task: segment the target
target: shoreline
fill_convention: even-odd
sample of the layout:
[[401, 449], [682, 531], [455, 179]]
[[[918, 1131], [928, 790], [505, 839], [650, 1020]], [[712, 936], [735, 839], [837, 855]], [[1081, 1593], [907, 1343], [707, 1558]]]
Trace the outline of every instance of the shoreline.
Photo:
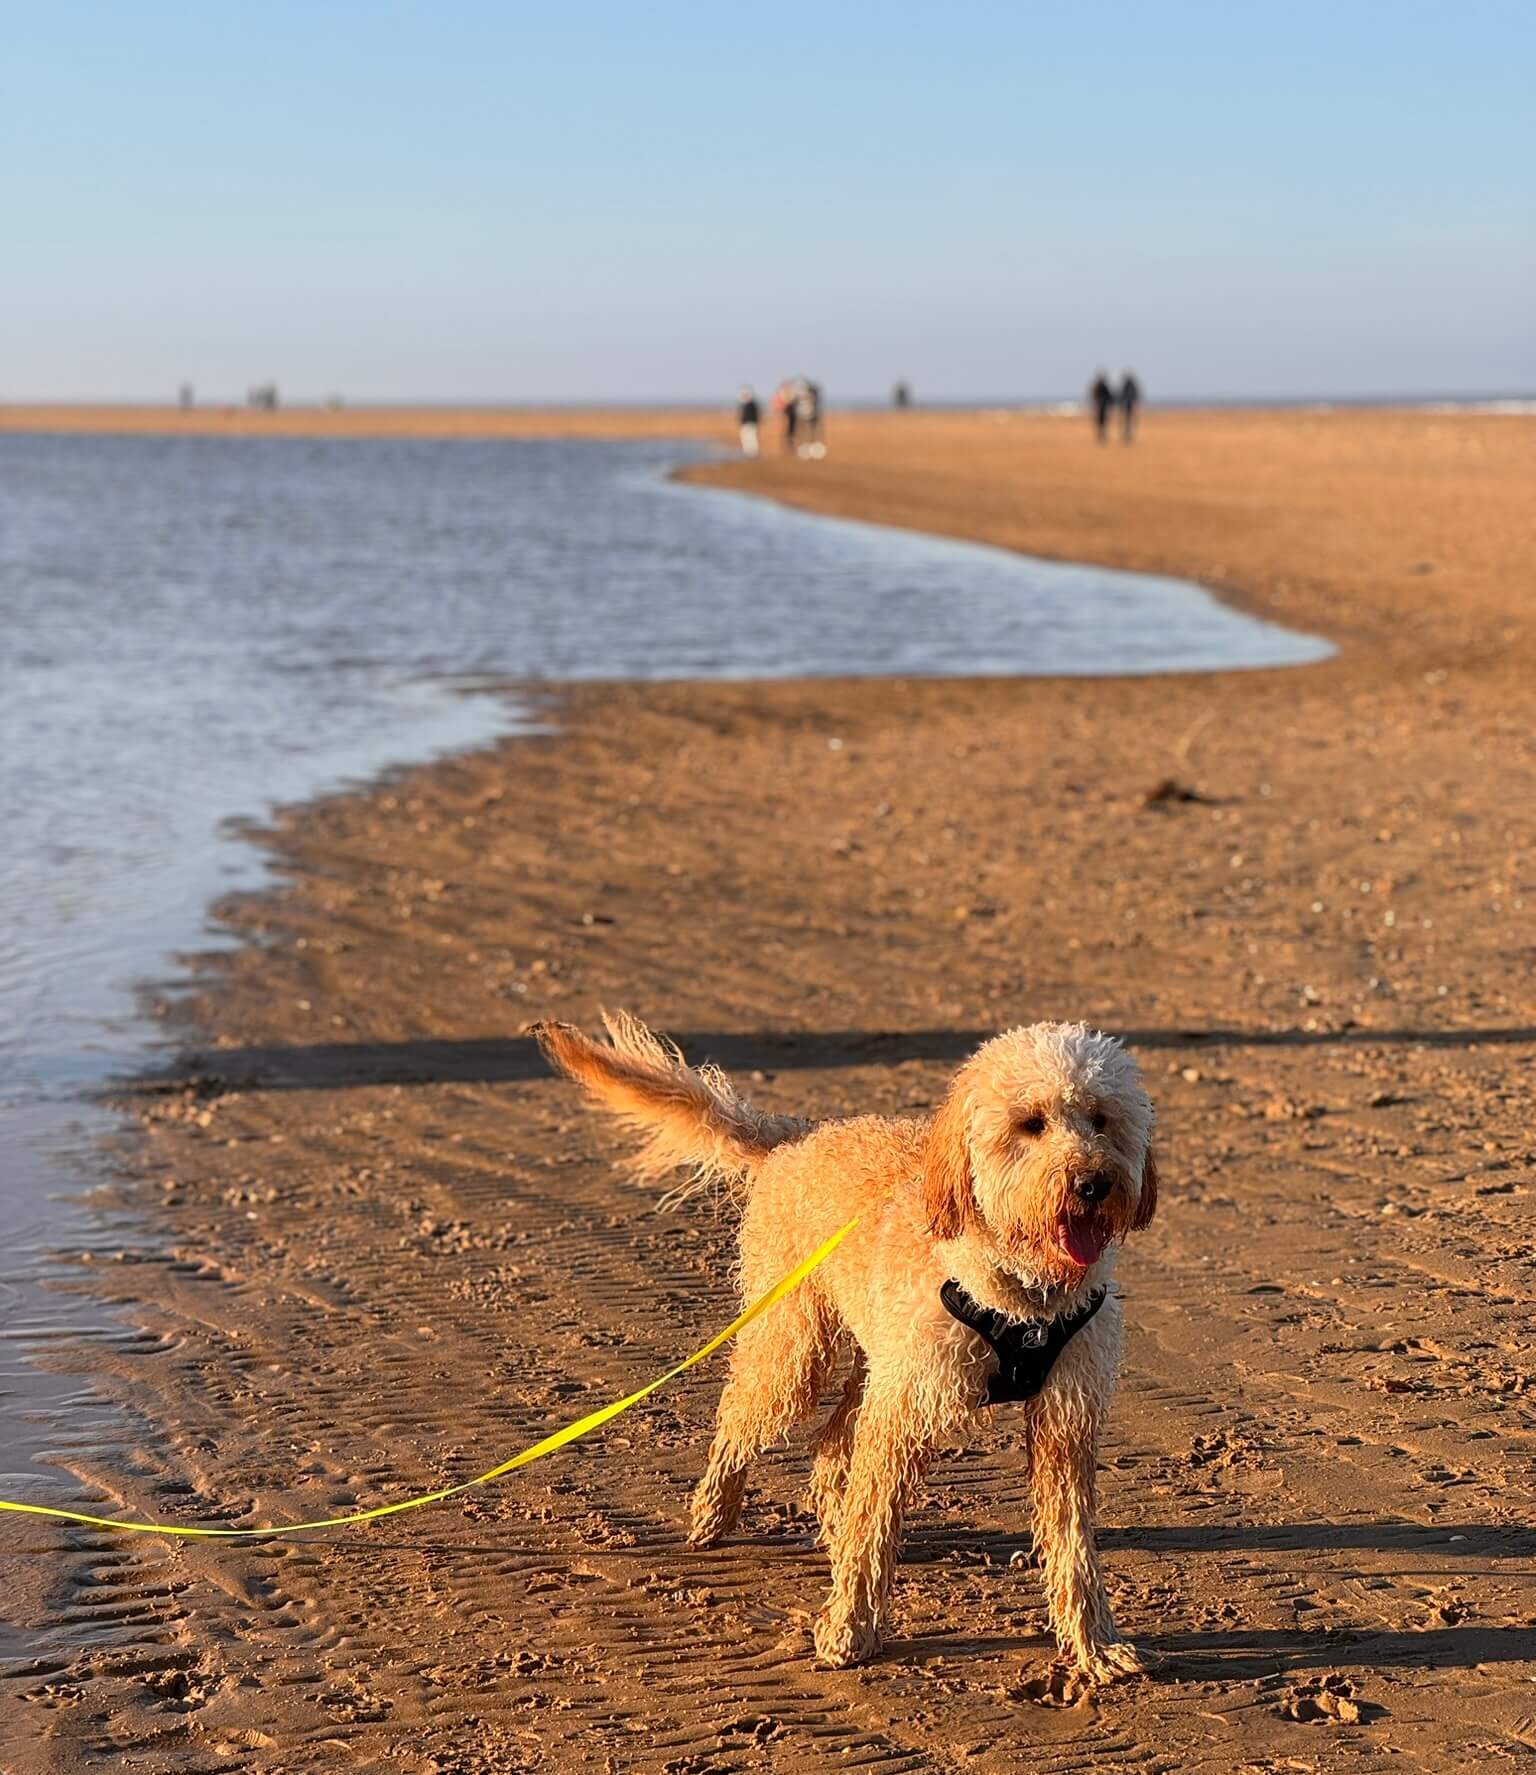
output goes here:
[[[462, 403], [446, 402], [297, 403], [263, 411], [235, 401], [209, 401], [190, 406], [138, 401], [0, 401], [0, 433], [37, 431], [73, 435], [191, 435], [379, 437], [577, 437], [615, 439], [666, 436], [715, 439], [734, 449], [736, 428], [727, 402]], [[1247, 415], [1279, 422], [1311, 418], [1374, 416], [1528, 421], [1536, 416], [1536, 395], [1423, 397], [1326, 397], [1283, 399], [1183, 400], [1155, 404], [1153, 416], [1226, 418]], [[1040, 422], [1086, 427], [1086, 409], [1078, 401], [1012, 401], [960, 400], [897, 411], [876, 400], [832, 408], [831, 421], [912, 426], [923, 419]], [[764, 431], [771, 434], [775, 421], [771, 414]]]
[[[491, 1770], [542, 1747], [552, 1768], [575, 1767], [593, 1744], [645, 1769], [725, 1741], [745, 1711], [766, 1721], [774, 1767], [815, 1768], [829, 1745], [1004, 1767], [1062, 1737], [1250, 1759], [1314, 1746], [1282, 1704], [1330, 1669], [1381, 1714], [1354, 1767], [1403, 1748], [1398, 1719], [1441, 1759], [1515, 1712], [1536, 1653], [1518, 1598], [1536, 1567], [1518, 1472], [1531, 1444], [1515, 1373], [1531, 1303], [1528, 1132], [1512, 1069], [1536, 1053], [1520, 857], [1533, 845], [1527, 643], [1502, 639], [1524, 598], [1520, 552], [1487, 548], [1486, 506], [1517, 536], [1525, 511], [1415, 485], [1409, 504], [1354, 510], [1367, 535], [1326, 582], [1232, 523], [1222, 463], [1203, 524], [1176, 492], [1179, 464], [1057, 459], [1051, 507], [1021, 513], [1003, 497], [1031, 466], [948, 425], [890, 445], [853, 430], [825, 463], [714, 464], [695, 476], [842, 515], [946, 516], [941, 534], [1100, 538], [1109, 552], [1220, 565], [1264, 616], [1341, 640], [1339, 656], [1312, 668], [1148, 679], [831, 680], [567, 686], [555, 735], [520, 737], [289, 813], [267, 840], [285, 883], [226, 909], [241, 948], [207, 965], [179, 1088], [139, 1100], [149, 1184], [124, 1189], [168, 1230], [133, 1280], [160, 1353], [106, 1361], [103, 1382], [165, 1429], [133, 1488], [150, 1499], [159, 1466], [181, 1483], [160, 1508], [289, 1515], [301, 1499], [383, 1501], [622, 1389], [722, 1315], [730, 1231], [704, 1211], [662, 1220], [609, 1169], [624, 1147], [536, 1067], [519, 1024], [624, 1003], [742, 1074], [766, 1106], [823, 1113], [924, 1107], [969, 1044], [1019, 1014], [1087, 1016], [1127, 1032], [1149, 1070], [1167, 1134], [1168, 1211], [1124, 1267], [1133, 1343], [1105, 1470], [1108, 1566], [1129, 1630], [1175, 1653], [1172, 1678], [1064, 1712], [1025, 1706], [1017, 1688], [1045, 1656], [1029, 1575], [1007, 1570], [1026, 1512], [1013, 1428], [939, 1471], [912, 1533], [891, 1654], [865, 1674], [814, 1671], [795, 1610], [815, 1606], [822, 1568], [790, 1511], [796, 1460], [769, 1462], [742, 1541], [709, 1556], [678, 1545], [681, 1500], [703, 1451], [712, 1385], [664, 1399], [644, 1430], [354, 1557], [346, 1548], [112, 1549], [111, 1608], [136, 1598], [147, 1663], [66, 1669], [103, 1724], [29, 1702], [22, 1768], [69, 1766], [102, 1731], [124, 1745], [170, 1725], [155, 1669], [175, 1674], [177, 1732], [320, 1768], [329, 1743], [443, 1770], [468, 1744]], [[1455, 587], [1431, 600], [1407, 566], [1358, 578], [1350, 563], [1437, 521]], [[1338, 514], [1311, 471], [1289, 482], [1287, 534], [1323, 524], [1314, 553], [1338, 546]], [[380, 1629], [403, 1607], [412, 1650], [393, 1667]], [[713, 1659], [707, 1691], [687, 1676], [700, 1645]], [[1101, 521], [1107, 493], [1132, 507], [1134, 522]], [[1457, 1663], [1492, 1660], [1470, 1697]], [[71, 1560], [89, 1606], [92, 1551]], [[1364, 1584], [1338, 1586], [1338, 1548]], [[1199, 799], [1154, 798], [1166, 778]]]
[[[1406, 639], [1465, 653], [1478, 644], [1517, 639], [1525, 602], [1485, 582], [1535, 542], [1518, 490], [1536, 469], [1536, 415], [1381, 407], [1160, 409], [1152, 407], [1136, 448], [1095, 447], [1082, 420], [1032, 409], [834, 410], [829, 419], [832, 453], [820, 464], [783, 459], [768, 426], [763, 459], [685, 467], [681, 480], [729, 486], [809, 511], [1002, 547], [1048, 560], [1091, 564], [1193, 580], [1237, 609], [1347, 645], [1360, 641], [1401, 654]], [[0, 436], [27, 432], [191, 437], [661, 440], [709, 442], [734, 452], [734, 429], [727, 412], [696, 408], [289, 408], [267, 413], [247, 409], [0, 404]], [[1414, 575], [1446, 571], [1433, 549], [1448, 526], [1468, 544], [1444, 599], [1426, 598]], [[1454, 503], [1463, 493], [1487, 502], [1488, 535], [1478, 536], [1478, 514]], [[1401, 497], [1406, 476], [1429, 496], [1423, 511]], [[1398, 602], [1411, 615], [1415, 636], [1400, 636], [1394, 618]], [[1394, 538], [1382, 520], [1390, 513], [1401, 533]], [[1502, 457], [1509, 468], [1483, 478]]]

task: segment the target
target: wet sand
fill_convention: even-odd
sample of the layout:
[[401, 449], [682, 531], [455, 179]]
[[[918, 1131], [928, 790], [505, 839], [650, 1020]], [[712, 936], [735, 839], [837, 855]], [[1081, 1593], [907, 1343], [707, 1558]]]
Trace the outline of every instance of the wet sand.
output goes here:
[[11, 1527], [21, 1620], [62, 1651], [12, 1665], [0, 1693], [7, 1767], [187, 1769], [724, 1770], [1475, 1769], [1536, 1747], [1531, 1368], [1536, 779], [1529, 612], [1536, 422], [1404, 414], [1152, 416], [1137, 450], [1099, 449], [1061, 420], [959, 416], [836, 416], [828, 461], [727, 464], [698, 473], [813, 508], [1202, 580], [1259, 614], [1332, 636], [1341, 655], [1305, 670], [1143, 680], [885, 681], [585, 687], [548, 699], [552, 731], [292, 813], [267, 836], [283, 885], [225, 909], [246, 944], [204, 966], [177, 1075], [134, 1095], [145, 1241], [99, 1287], [132, 1304], [146, 1337], [96, 1374], [146, 1425], [133, 1461], [70, 1461], [117, 1508], [205, 1522], [237, 1510], [263, 1521], [371, 1504], [462, 1476], [654, 1374], [729, 1316], [730, 1227], [705, 1208], [658, 1218], [622, 1173], [623, 1142], [542, 1071], [522, 1026], [623, 1003], [744, 1076], [766, 1106], [822, 1113], [929, 1106], [958, 1058], [996, 1026], [1035, 1016], [1078, 1015], [1126, 1034], [1147, 1066], [1163, 1125], [1164, 1209], [1123, 1265], [1130, 1348], [1102, 1473], [1105, 1559], [1124, 1628], [1167, 1658], [1158, 1677], [1067, 1708], [1041, 1704], [1051, 1650], [1026, 1550], [1027, 1486], [1011, 1419], [936, 1469], [909, 1535], [890, 1650], [867, 1671], [818, 1672], [805, 1628], [826, 1580], [799, 1507], [800, 1444], [763, 1464], [741, 1536], [708, 1554], [680, 1544], [718, 1376], [694, 1377], [592, 1441], [463, 1504], [323, 1541], [232, 1550]]

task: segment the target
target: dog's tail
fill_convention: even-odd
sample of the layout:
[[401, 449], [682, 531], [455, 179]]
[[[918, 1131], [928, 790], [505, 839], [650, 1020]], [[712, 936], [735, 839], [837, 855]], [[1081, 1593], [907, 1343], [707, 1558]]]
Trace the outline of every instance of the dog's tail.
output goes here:
[[611, 1046], [592, 1040], [572, 1025], [557, 1022], [536, 1024], [532, 1032], [549, 1062], [645, 1136], [636, 1164], [641, 1175], [652, 1180], [684, 1167], [691, 1175], [663, 1200], [670, 1205], [706, 1187], [723, 1185], [733, 1196], [741, 1194], [756, 1168], [773, 1148], [805, 1133], [811, 1124], [796, 1118], [760, 1113], [739, 1095], [725, 1074], [715, 1066], [688, 1067], [679, 1050], [628, 1013], [603, 1014]]

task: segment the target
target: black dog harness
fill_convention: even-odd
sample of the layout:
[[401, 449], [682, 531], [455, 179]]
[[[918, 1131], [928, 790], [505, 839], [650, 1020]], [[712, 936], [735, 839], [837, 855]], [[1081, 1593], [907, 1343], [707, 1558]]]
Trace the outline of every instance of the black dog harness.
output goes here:
[[984, 1339], [998, 1357], [999, 1369], [989, 1382], [982, 1403], [993, 1404], [1031, 1399], [1041, 1391], [1054, 1365], [1069, 1342], [1097, 1313], [1107, 1297], [1107, 1289], [1097, 1288], [1070, 1317], [1017, 1321], [1000, 1311], [980, 1305], [953, 1278], [941, 1286], [941, 1302], [953, 1317]]

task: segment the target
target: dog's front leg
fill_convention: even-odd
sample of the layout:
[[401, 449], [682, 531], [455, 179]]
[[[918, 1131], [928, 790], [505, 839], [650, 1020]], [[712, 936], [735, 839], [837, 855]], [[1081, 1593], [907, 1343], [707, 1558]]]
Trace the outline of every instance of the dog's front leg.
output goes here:
[[1061, 1649], [1094, 1681], [1105, 1682], [1144, 1671], [1145, 1661], [1134, 1645], [1121, 1639], [1113, 1619], [1096, 1544], [1096, 1461], [1098, 1442], [1117, 1367], [1118, 1323], [1106, 1325], [1096, 1349], [1089, 1345], [1089, 1332], [1069, 1351], [1032, 1407], [1029, 1437], [1035, 1512], [1035, 1548], [1043, 1573], [1050, 1622]]
[[871, 1384], [857, 1417], [851, 1462], [841, 1505], [833, 1517], [830, 1546], [833, 1580], [829, 1599], [814, 1628], [818, 1660], [834, 1669], [856, 1664], [873, 1655], [880, 1645], [882, 1621], [892, 1585], [904, 1510], [925, 1469], [931, 1445], [907, 1390]]

